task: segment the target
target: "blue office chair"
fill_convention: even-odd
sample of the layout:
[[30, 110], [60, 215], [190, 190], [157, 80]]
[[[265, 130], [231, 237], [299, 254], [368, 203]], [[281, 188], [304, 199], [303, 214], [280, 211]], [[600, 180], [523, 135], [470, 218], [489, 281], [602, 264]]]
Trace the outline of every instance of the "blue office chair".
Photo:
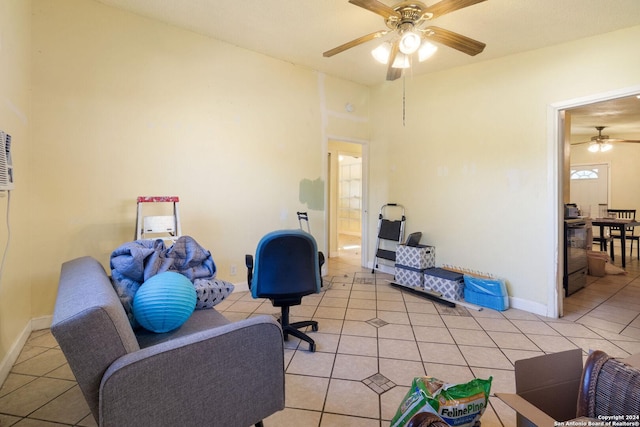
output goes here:
[[312, 235], [301, 230], [282, 230], [269, 233], [262, 238], [257, 246], [254, 265], [254, 258], [247, 254], [245, 259], [248, 272], [247, 279], [253, 298], [269, 298], [275, 307], [281, 307], [281, 317], [280, 321], [283, 331], [284, 339], [287, 340], [289, 334], [309, 343], [309, 351], [314, 352], [316, 348], [314, 340], [298, 329], [311, 326], [313, 331], [318, 331], [318, 323], [312, 320], [289, 323], [289, 316], [290, 306], [300, 305], [302, 297], [311, 294], [320, 292], [321, 284], [320, 270], [324, 257], [318, 252], [316, 242]]

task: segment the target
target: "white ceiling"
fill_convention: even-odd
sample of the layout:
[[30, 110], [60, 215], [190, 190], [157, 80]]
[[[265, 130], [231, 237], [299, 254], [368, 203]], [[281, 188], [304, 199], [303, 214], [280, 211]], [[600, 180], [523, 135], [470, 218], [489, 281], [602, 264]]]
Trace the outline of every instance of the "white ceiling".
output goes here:
[[[97, 0], [102, 3], [186, 29], [285, 61], [366, 85], [382, 84], [386, 77], [386, 66], [374, 61], [369, 51], [380, 43], [371, 41], [328, 58], [323, 57], [323, 52], [361, 36], [387, 28], [381, 16], [343, 0]], [[418, 75], [544, 47], [640, 24], [640, 0], [488, 0], [434, 19], [433, 24], [483, 42], [488, 46], [474, 58], [443, 45], [430, 60], [414, 65], [410, 72], [414, 75]], [[577, 133], [596, 135], [595, 125], [609, 126], [607, 134], [615, 135], [616, 127], [635, 121], [634, 128], [624, 130], [640, 133], [640, 106], [619, 116], [611, 115], [610, 111], [630, 108], [633, 104], [625, 103], [624, 106], [607, 104], [592, 111], [583, 109], [575, 112], [573, 119]], [[400, 0], [380, 0], [391, 7]], [[436, 0], [425, 0], [424, 4], [433, 5]]]

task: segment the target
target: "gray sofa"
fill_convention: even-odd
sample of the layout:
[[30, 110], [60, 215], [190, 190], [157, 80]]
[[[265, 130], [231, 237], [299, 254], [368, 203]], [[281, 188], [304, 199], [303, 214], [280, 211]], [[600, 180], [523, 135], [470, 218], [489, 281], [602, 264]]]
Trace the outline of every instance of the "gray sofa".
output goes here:
[[185, 324], [175, 331], [162, 334], [134, 331], [106, 272], [98, 261], [87, 256], [63, 263], [51, 331], [59, 344], [99, 426], [222, 426], [247, 427], [284, 408], [284, 364], [282, 331], [277, 321], [270, 316], [259, 316], [236, 322], [230, 322], [214, 309], [196, 310]]

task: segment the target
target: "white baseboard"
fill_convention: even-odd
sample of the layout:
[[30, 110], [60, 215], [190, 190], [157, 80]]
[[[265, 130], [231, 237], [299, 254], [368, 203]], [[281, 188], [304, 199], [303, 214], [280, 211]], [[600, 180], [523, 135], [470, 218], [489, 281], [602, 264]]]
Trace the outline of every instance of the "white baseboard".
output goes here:
[[509, 303], [511, 308], [519, 309], [525, 311], [535, 314], [543, 316], [549, 316], [547, 308], [545, 304], [538, 303], [533, 301], [523, 299], [515, 297], [509, 297]]
[[35, 331], [44, 329], [48, 329], [51, 327], [53, 316], [51, 315], [47, 315], [49, 316], [44, 316], [37, 318], [32, 319], [31, 321], [31, 325], [32, 331]]
[[4, 383], [12, 368], [15, 362], [19, 356], [32, 331], [32, 323], [29, 321], [23, 330], [14, 342], [6, 355], [0, 363], [0, 384]]

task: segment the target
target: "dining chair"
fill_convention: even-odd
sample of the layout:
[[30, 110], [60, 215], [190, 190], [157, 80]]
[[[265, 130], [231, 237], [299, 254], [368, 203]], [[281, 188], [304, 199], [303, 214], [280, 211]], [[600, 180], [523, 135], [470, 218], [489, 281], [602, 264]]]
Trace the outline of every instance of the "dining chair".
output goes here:
[[[640, 260], [640, 235], [635, 235], [635, 227], [631, 226], [627, 226], [625, 230], [625, 239], [631, 242], [629, 255], [632, 257], [634, 244], [636, 242], [637, 259]], [[610, 217], [614, 215], [620, 219], [636, 220], [636, 209], [607, 209], [607, 212]], [[621, 239], [620, 229], [619, 225], [610, 227], [611, 235], [612, 239]]]

